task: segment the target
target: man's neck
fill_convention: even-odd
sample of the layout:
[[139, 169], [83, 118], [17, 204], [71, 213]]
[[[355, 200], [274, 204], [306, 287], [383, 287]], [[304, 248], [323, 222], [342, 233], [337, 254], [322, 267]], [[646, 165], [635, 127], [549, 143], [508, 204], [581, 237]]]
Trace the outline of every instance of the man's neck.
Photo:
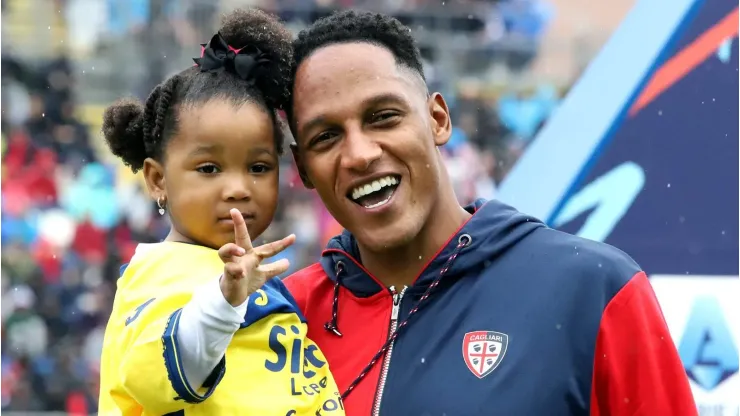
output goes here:
[[470, 218], [471, 214], [459, 205], [454, 195], [446, 204], [442, 204], [432, 211], [418, 235], [407, 244], [381, 252], [375, 252], [364, 249], [360, 244], [359, 249], [363, 266], [387, 287], [395, 286], [397, 288], [411, 286], [431, 259], [464, 223]]

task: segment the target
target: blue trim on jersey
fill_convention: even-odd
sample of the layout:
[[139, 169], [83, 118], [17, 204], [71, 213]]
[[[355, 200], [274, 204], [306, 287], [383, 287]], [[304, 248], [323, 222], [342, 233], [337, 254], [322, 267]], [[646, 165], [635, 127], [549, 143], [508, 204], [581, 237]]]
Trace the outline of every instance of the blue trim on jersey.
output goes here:
[[122, 264], [119, 269], [119, 279], [121, 276], [122, 278], [125, 271], [129, 265], [131, 263], [124, 263], [126, 264]]
[[247, 311], [244, 322], [240, 324], [240, 328], [245, 328], [254, 323], [270, 315], [277, 313], [291, 313], [297, 315], [301, 322], [306, 323], [307, 321], [293, 297], [280, 279], [274, 278], [266, 282], [259, 291], [256, 292], [249, 296]]
[[182, 358], [179, 352], [179, 344], [177, 340], [177, 333], [182, 312], [182, 307], [171, 315], [166, 326], [162, 339], [164, 347], [164, 359], [169, 379], [173, 388], [180, 398], [188, 403], [195, 404], [203, 402], [213, 393], [223, 377], [225, 373], [225, 358], [224, 356], [213, 371], [218, 374], [214, 381], [203, 396], [197, 393], [197, 389], [192, 388], [186, 378], [182, 363]]
[[143, 310], [157, 298], [151, 298], [136, 308], [135, 307], [134, 313], [130, 316], [126, 318], [125, 322], [125, 326], [127, 326], [137, 319]]

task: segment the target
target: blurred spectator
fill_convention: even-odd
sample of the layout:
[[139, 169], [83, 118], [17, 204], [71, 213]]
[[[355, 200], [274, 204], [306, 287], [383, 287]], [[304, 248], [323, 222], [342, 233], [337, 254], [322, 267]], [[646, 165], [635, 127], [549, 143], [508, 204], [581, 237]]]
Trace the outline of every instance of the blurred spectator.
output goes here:
[[498, 111], [501, 116], [503, 123], [514, 133], [527, 141], [531, 140], [540, 127], [558, 104], [558, 100], [554, 88], [547, 86], [540, 86], [532, 95], [528, 96], [513, 93], [504, 95], [499, 101], [498, 106]]

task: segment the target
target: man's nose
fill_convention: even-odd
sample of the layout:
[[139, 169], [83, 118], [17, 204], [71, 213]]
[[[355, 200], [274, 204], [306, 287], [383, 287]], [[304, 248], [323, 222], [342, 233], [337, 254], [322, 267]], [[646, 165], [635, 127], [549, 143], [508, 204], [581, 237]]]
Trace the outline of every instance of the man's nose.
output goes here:
[[383, 150], [373, 138], [368, 135], [363, 133], [360, 128], [346, 133], [344, 144], [341, 154], [341, 166], [344, 168], [361, 172], [369, 169], [372, 164], [382, 156]]

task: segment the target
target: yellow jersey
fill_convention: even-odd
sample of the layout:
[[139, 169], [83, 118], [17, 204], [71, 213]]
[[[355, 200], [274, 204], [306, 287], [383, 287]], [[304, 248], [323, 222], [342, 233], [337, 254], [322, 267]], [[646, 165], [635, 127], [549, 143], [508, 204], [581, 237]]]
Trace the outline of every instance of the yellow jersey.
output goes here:
[[194, 290], [223, 273], [223, 263], [214, 249], [184, 243], [162, 242], [137, 252], [129, 264], [122, 267], [122, 275], [119, 279], [112, 312], [106, 328], [101, 362], [99, 415], [265, 415], [316, 415], [341, 416], [345, 414], [338, 390], [325, 358], [315, 343], [308, 339], [306, 321], [293, 298], [279, 279], [272, 279], [249, 298], [245, 320], [236, 332], [221, 361], [201, 387], [195, 388], [188, 383], [184, 374], [176, 335], [182, 307], [190, 301]]

